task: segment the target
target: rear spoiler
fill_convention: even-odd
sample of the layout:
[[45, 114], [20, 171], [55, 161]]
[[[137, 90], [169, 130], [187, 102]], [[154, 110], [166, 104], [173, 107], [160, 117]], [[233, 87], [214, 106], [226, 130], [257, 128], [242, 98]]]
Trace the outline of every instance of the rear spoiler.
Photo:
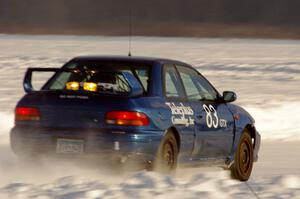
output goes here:
[[58, 72], [62, 69], [58, 68], [28, 68], [25, 74], [25, 76], [23, 82], [23, 86], [24, 90], [26, 93], [30, 93], [30, 92], [34, 91], [32, 84], [32, 73], [35, 72]]
[[[32, 76], [33, 72], [80, 72], [80, 70], [76, 69], [72, 69], [52, 68], [28, 68], [25, 74], [25, 76], [23, 82], [23, 87], [25, 92], [28, 93], [35, 91], [32, 85]], [[116, 72], [122, 75], [128, 83], [131, 89], [130, 95], [131, 97], [136, 96], [142, 95], [144, 92], [144, 90], [140, 82], [132, 73], [126, 72]]]

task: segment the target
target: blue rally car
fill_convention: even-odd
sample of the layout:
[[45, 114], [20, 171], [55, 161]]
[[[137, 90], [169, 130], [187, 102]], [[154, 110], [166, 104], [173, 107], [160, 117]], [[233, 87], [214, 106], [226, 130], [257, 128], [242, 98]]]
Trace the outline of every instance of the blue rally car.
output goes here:
[[[117, 157], [123, 160], [136, 159], [152, 165], [156, 168], [171, 170], [175, 169], [178, 164], [189, 166], [193, 165], [210, 164], [230, 169], [233, 178], [245, 181], [249, 179], [253, 166], [253, 162], [257, 161], [260, 144], [260, 136], [254, 125], [254, 119], [242, 108], [231, 103], [236, 100], [235, 92], [225, 91], [222, 96], [199, 72], [189, 65], [179, 61], [156, 58], [130, 57], [77, 57], [68, 62], [61, 68], [28, 68], [24, 80], [24, 88], [27, 94], [18, 102], [15, 111], [15, 125], [11, 132], [11, 146], [14, 152], [20, 156], [50, 155], [73, 156]], [[54, 74], [40, 90], [34, 90], [32, 84], [33, 72], [54, 72]]]

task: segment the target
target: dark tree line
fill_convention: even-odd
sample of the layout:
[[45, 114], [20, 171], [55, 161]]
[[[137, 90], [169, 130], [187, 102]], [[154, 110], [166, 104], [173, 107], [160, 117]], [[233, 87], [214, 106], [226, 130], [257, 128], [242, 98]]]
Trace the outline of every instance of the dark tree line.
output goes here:
[[[287, 27], [291, 30], [295, 29], [299, 29], [300, 21], [300, 0], [185, 0], [89, 0], [0, 0], [0, 32], [51, 33], [97, 34], [111, 34], [124, 35], [128, 33], [129, 14], [131, 8], [133, 25], [135, 34], [156, 35], [164, 34], [169, 31], [169, 35], [175, 34], [180, 31], [180, 27], [188, 29], [199, 26], [234, 26], [236, 25], [245, 27], [249, 26], [270, 27]], [[183, 34], [188, 34], [188, 31], [183, 31]]]

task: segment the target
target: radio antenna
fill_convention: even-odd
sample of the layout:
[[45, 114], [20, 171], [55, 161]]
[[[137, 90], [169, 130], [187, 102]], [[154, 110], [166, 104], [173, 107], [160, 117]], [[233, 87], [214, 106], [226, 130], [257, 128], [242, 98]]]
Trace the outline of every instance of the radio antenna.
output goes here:
[[131, 51], [132, 35], [132, 7], [131, 0], [129, 2], [129, 22], [128, 26], [129, 24], [128, 29], [129, 27], [128, 31], [129, 35], [128, 52], [128, 56], [131, 57]]

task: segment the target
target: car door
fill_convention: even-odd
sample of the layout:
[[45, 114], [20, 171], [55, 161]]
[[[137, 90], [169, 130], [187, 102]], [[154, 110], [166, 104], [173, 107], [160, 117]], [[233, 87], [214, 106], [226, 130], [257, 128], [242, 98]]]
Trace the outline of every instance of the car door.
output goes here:
[[192, 109], [186, 99], [186, 96], [184, 92], [183, 86], [180, 79], [174, 64], [164, 64], [163, 81], [163, 87], [166, 107], [170, 110], [167, 117], [170, 122], [172, 127], [175, 127], [179, 134], [181, 143], [180, 149], [180, 153], [181, 157], [189, 157], [193, 149], [194, 141], [195, 137], [194, 124], [194, 114]]
[[194, 111], [195, 119], [195, 132], [196, 136], [192, 156], [195, 158], [223, 158], [229, 155], [232, 147], [234, 131], [234, 122], [232, 113], [229, 110], [226, 103], [220, 102], [220, 98], [219, 95], [212, 85], [202, 76], [195, 70], [187, 66], [176, 66], [178, 70], [190, 105]]

